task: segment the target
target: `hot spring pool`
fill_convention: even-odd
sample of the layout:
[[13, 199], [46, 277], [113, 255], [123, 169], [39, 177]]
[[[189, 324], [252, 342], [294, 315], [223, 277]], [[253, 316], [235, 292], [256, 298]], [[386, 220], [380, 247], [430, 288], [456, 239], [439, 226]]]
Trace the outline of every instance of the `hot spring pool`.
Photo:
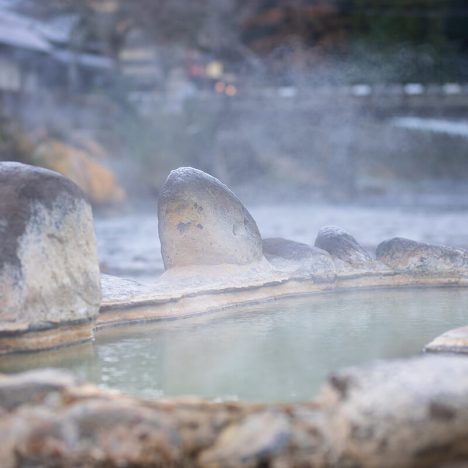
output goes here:
[[468, 288], [379, 290], [309, 296], [305, 298], [282, 300], [220, 312], [198, 318], [112, 329], [101, 332], [94, 343], [30, 355], [0, 356], [0, 372], [16, 372], [39, 367], [58, 367], [70, 369], [98, 385], [145, 397], [193, 395], [211, 398], [272, 402], [310, 399], [328, 374], [341, 367], [365, 363], [376, 359], [404, 357], [420, 353], [425, 344], [442, 332], [468, 323]]

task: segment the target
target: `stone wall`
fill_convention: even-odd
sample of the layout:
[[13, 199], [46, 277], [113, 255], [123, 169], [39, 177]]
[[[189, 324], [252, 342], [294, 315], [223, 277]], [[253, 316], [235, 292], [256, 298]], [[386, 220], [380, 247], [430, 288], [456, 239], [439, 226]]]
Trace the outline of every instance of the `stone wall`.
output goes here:
[[332, 467], [437, 467], [462, 466], [468, 458], [468, 361], [457, 357], [426, 357], [403, 361], [395, 361], [344, 370], [330, 377], [315, 401], [300, 404], [256, 405], [229, 402], [215, 403], [197, 399], [143, 400], [97, 389], [62, 371], [41, 370], [9, 377], [0, 375], [0, 431], [2, 435], [0, 458], [4, 468], [32, 466], [171, 467]]

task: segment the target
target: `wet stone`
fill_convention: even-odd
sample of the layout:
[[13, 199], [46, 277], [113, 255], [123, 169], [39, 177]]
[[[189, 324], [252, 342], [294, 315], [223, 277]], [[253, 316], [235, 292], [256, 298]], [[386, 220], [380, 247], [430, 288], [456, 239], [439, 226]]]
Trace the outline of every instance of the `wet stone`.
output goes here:
[[315, 240], [315, 247], [322, 249], [330, 254], [334, 260], [337, 271], [351, 271], [357, 272], [381, 270], [383, 266], [375, 261], [363, 247], [358, 243], [354, 237], [343, 229], [335, 226], [325, 226], [320, 229]]
[[420, 274], [443, 273], [453, 273], [468, 276], [468, 252], [464, 250], [441, 246], [432, 245], [403, 238], [398, 237], [385, 241], [378, 245], [376, 252], [376, 259], [397, 271], [401, 271]]
[[384, 467], [407, 466], [440, 466], [438, 462], [460, 460], [468, 455], [468, 360], [459, 357], [427, 356], [405, 360], [384, 362], [361, 367], [351, 368], [340, 371], [330, 378], [318, 398], [321, 402], [328, 419], [327, 429], [333, 434], [335, 447], [339, 448], [342, 459], [348, 460], [351, 466], [380, 466]]
[[11, 411], [24, 404], [39, 404], [50, 392], [57, 391], [61, 391], [67, 388], [81, 383], [81, 380], [68, 371], [51, 369], [39, 369], [12, 376], [4, 376], [0, 375], [0, 408], [7, 411]]
[[0, 395], [11, 395], [16, 390], [32, 387], [31, 393], [19, 391], [15, 402], [5, 412], [0, 406], [0, 459], [4, 468], [24, 466], [95, 466], [118, 467], [124, 466], [273, 467], [303, 467], [357, 466], [370, 467], [459, 466], [455, 463], [468, 458], [468, 360], [453, 356], [427, 356], [404, 360], [390, 361], [340, 370], [324, 385], [316, 400], [302, 403], [269, 405], [226, 402], [214, 402], [193, 398], [148, 401], [97, 388], [91, 385], [76, 383], [68, 373], [42, 370], [17, 376], [0, 376]]
[[335, 257], [352, 264], [360, 264], [372, 261], [372, 259], [368, 253], [360, 246], [354, 237], [341, 228], [334, 226], [325, 226], [320, 229], [315, 240], [315, 246], [328, 252]]
[[223, 184], [215, 178], [197, 169], [186, 167], [171, 172], [162, 189], [158, 204], [159, 233], [162, 257], [166, 269], [189, 265], [248, 264], [262, 259], [262, 243], [258, 228], [253, 218], [237, 197]]
[[258, 414], [253, 414], [244, 419], [241, 424], [229, 426], [222, 432], [214, 446], [202, 453], [199, 460], [202, 466], [222, 466], [226, 467], [249, 466], [259, 466], [263, 462], [270, 460], [285, 450], [289, 443], [291, 436], [291, 426], [285, 415], [271, 411]]
[[322, 279], [331, 281], [336, 277], [335, 266], [329, 253], [321, 249], [297, 242], [281, 238], [269, 238], [263, 240], [263, 252], [266, 259], [278, 270], [288, 272], [293, 272], [322, 278]]
[[13, 323], [27, 324], [29, 328], [42, 328], [64, 323], [83, 323], [92, 321], [97, 315], [101, 299], [99, 270], [91, 208], [80, 189], [72, 182], [59, 174], [43, 169], [16, 163], [2, 162], [0, 166], [0, 283], [1, 308], [0, 313], [0, 329]]
[[429, 352], [452, 353], [457, 353], [468, 354], [468, 325], [450, 330], [438, 336], [425, 346], [424, 351]]

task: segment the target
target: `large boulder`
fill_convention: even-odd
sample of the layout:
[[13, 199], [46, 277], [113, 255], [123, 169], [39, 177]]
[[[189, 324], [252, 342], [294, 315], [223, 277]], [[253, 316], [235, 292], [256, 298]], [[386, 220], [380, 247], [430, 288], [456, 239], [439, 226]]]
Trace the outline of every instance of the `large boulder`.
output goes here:
[[429, 356], [397, 361], [379, 362], [366, 367], [349, 368], [338, 372], [329, 379], [319, 396], [327, 423], [327, 431], [340, 455], [333, 466], [400, 467], [459, 466], [454, 462], [468, 459], [468, 361], [460, 357]]
[[442, 246], [432, 245], [404, 238], [397, 237], [385, 241], [378, 245], [376, 252], [377, 259], [391, 268], [397, 271], [420, 274], [435, 274], [448, 273], [463, 276], [468, 276], [468, 251]]
[[184, 398], [148, 401], [107, 391], [79, 381], [65, 371], [39, 370], [18, 375], [0, 376], [0, 457], [2, 468], [25, 466], [96, 466], [117, 467], [126, 466], [261, 467], [465, 467], [468, 454], [468, 360], [458, 357], [441, 357], [431, 356], [398, 361], [382, 362], [363, 367], [343, 369], [330, 377], [315, 401], [290, 404], [250, 404], [239, 402], [210, 402], [194, 398]]
[[161, 252], [166, 269], [187, 265], [248, 264], [262, 259], [262, 242], [258, 228], [253, 218], [237, 197], [223, 184], [215, 178], [197, 169], [186, 167], [172, 171], [166, 181], [160, 194], [158, 210], [159, 226], [159, 235], [161, 243]]
[[73, 182], [54, 172], [16, 163], [5, 162], [0, 164], [0, 304], [0, 332], [7, 329], [11, 331], [21, 324], [29, 329], [36, 329], [68, 323], [78, 324], [91, 322], [98, 313], [100, 302], [100, 277], [91, 208], [83, 193]]

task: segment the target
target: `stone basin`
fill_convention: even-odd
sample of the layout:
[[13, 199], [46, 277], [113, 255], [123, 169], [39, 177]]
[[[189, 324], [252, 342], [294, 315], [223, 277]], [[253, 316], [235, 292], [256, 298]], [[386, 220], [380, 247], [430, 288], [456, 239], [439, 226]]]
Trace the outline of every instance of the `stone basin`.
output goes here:
[[[262, 239], [254, 220], [234, 194], [220, 182], [196, 169], [184, 168], [171, 173], [160, 197], [159, 230], [166, 272], [151, 285], [99, 274], [90, 208], [80, 190], [56, 174], [11, 163], [0, 163], [0, 230], [3, 242], [0, 249], [0, 352], [5, 371], [44, 365], [41, 356], [52, 357], [48, 352], [26, 354], [27, 365], [18, 352], [48, 350], [67, 345], [76, 345], [53, 352], [76, 357], [86, 366], [86, 354], [93, 356], [92, 339], [115, 333], [114, 340], [125, 342], [124, 326], [132, 325], [147, 331], [151, 321], [158, 327], [181, 319], [204, 320], [226, 313], [231, 317], [242, 308], [305, 297], [325, 300], [347, 291], [368, 290], [388, 305], [383, 289], [441, 287], [452, 297], [468, 285], [468, 253], [464, 250], [395, 238], [381, 242], [374, 255], [365, 251], [351, 234], [330, 225], [319, 230], [314, 246], [283, 239]], [[314, 400], [303, 403], [250, 404], [192, 399], [143, 400], [86, 384], [72, 374], [44, 369], [11, 376], [0, 375], [0, 459], [6, 468], [25, 466], [107, 466], [294, 467], [367, 466], [371, 467], [462, 466], [468, 458], [468, 361], [460, 357], [428, 356], [347, 368], [330, 375]], [[321, 360], [319, 353], [310, 352], [307, 358]], [[271, 359], [280, 359], [283, 354], [277, 352]], [[285, 341], [294, 345], [294, 336]]]
[[332, 375], [324, 384], [316, 400], [298, 404], [247, 404], [231, 402], [214, 403], [196, 399], [149, 400], [132, 398], [115, 392], [100, 390], [63, 371], [42, 370], [11, 376], [0, 376], [0, 430], [2, 434], [0, 457], [4, 468], [29, 466], [186, 467], [333, 467], [442, 467], [465, 466], [468, 456], [468, 361], [459, 357], [433, 356], [402, 361], [390, 361], [363, 367], [345, 369]]
[[[279, 238], [262, 240], [255, 221], [234, 194], [218, 180], [193, 168], [182, 168], [171, 173], [162, 191], [159, 207], [159, 230], [163, 258], [167, 269], [152, 285], [105, 275], [98, 276], [95, 242], [89, 208], [81, 191], [69, 181], [51, 172], [10, 163], [0, 165], [4, 196], [0, 205], [6, 239], [0, 265], [0, 294], [7, 299], [0, 314], [0, 354], [47, 349], [88, 340], [105, 328], [142, 322], [183, 318], [235, 307], [290, 297], [337, 291], [383, 288], [450, 286], [465, 287], [468, 283], [468, 253], [464, 250], [426, 244], [396, 237], [380, 243], [374, 256], [365, 251], [352, 235], [337, 227], [324, 227], [317, 234], [314, 246]], [[42, 192], [36, 187], [46, 187]]]
[[272, 403], [304, 401], [312, 398], [329, 375], [342, 367], [364, 365], [379, 359], [407, 358], [420, 355], [425, 344], [446, 329], [465, 324], [468, 288], [394, 288], [393, 289], [346, 291], [316, 294], [234, 307], [176, 320], [164, 320], [99, 329], [93, 343], [37, 353], [15, 354], [0, 358], [0, 372], [15, 372], [47, 367], [66, 368], [103, 388], [114, 389], [136, 396], [154, 398], [190, 395], [216, 400]]

